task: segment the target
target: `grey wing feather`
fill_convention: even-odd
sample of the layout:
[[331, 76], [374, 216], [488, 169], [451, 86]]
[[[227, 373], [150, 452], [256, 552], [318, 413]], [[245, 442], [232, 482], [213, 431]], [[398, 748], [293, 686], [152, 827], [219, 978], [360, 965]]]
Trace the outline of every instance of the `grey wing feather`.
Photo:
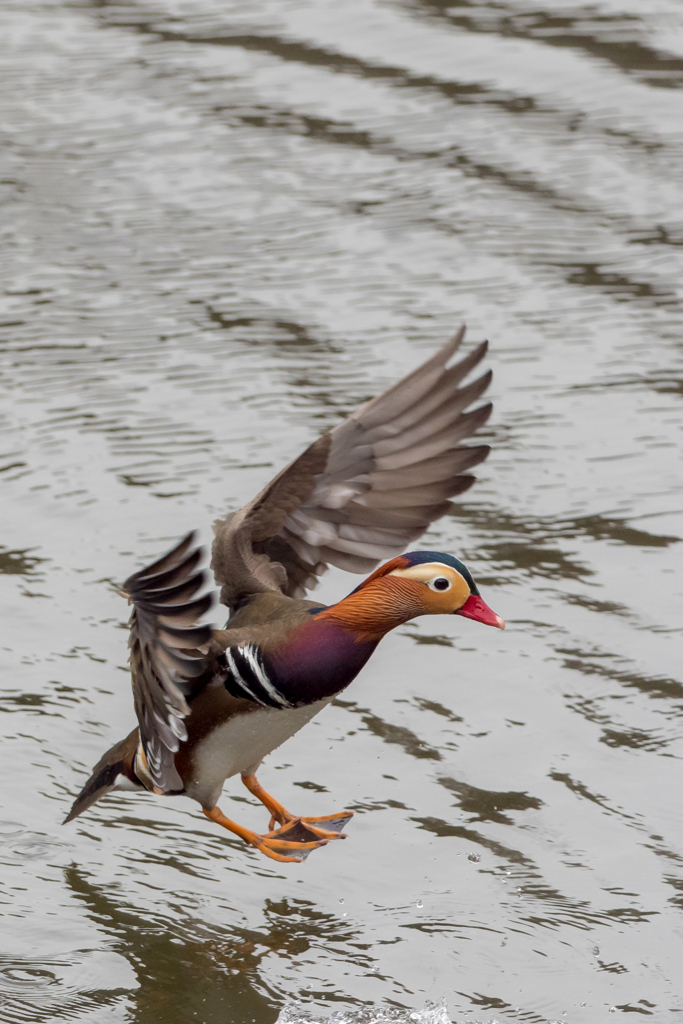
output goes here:
[[335, 428], [323, 435], [286, 469], [251, 503], [225, 520], [216, 521], [212, 566], [221, 589], [221, 600], [231, 609], [248, 594], [271, 589], [299, 598], [331, 564], [356, 573], [371, 572], [380, 561], [400, 553], [450, 508], [450, 499], [468, 489], [475, 480], [467, 471], [488, 457], [489, 446], [463, 447], [459, 444], [486, 423], [492, 409], [490, 402], [469, 412], [468, 408], [484, 394], [491, 380], [490, 371], [463, 388], [459, 383], [483, 360], [488, 344], [482, 343], [452, 367], [447, 366], [464, 338], [464, 326], [455, 338], [411, 374], [357, 410]]
[[211, 626], [197, 624], [212, 604], [211, 594], [194, 598], [206, 581], [206, 573], [194, 571], [203, 553], [195, 545], [196, 534], [192, 532], [160, 560], [127, 579], [121, 591], [134, 606], [130, 621], [130, 660], [135, 708], [140, 728], [140, 734], [150, 776], [156, 788], [163, 792], [183, 789], [183, 784], [174, 766], [174, 755], [187, 734], [183, 719], [189, 714], [188, 700], [200, 685], [207, 668], [207, 657], [198, 649], [208, 644], [211, 638]]

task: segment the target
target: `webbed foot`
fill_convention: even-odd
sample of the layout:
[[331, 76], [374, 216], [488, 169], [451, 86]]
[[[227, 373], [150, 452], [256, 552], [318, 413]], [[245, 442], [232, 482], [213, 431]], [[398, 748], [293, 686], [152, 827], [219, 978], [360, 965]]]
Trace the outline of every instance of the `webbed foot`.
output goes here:
[[[282, 808], [284, 820], [282, 828], [288, 827], [290, 823], [300, 822], [308, 828], [310, 832], [321, 838], [328, 840], [348, 838], [342, 830], [353, 816], [355, 812], [347, 810], [323, 816], [306, 816], [296, 817], [290, 814]], [[273, 831], [276, 821], [275, 817], [271, 817], [269, 827]]]
[[208, 818], [236, 835], [268, 857], [281, 862], [303, 862], [312, 850], [326, 845], [328, 840], [307, 827], [300, 819], [294, 819], [282, 827], [263, 835], [257, 833], [238, 824], [225, 816], [218, 806], [203, 812]]
[[352, 818], [355, 812], [348, 810], [322, 816], [297, 816], [292, 814], [262, 787], [254, 773], [242, 775], [242, 781], [246, 788], [264, 805], [271, 815], [269, 825], [272, 835], [277, 823], [281, 826], [280, 832], [295, 822], [302, 822], [318, 837], [328, 840], [347, 837], [342, 831], [347, 822]]

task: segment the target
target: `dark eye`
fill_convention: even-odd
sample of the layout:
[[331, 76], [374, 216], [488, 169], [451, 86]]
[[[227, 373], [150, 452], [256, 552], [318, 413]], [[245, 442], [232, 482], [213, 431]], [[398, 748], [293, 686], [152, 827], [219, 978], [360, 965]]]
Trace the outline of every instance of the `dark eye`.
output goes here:
[[434, 590], [440, 591], [444, 591], [450, 588], [450, 581], [445, 578], [441, 577], [436, 579], [432, 582], [432, 586]]

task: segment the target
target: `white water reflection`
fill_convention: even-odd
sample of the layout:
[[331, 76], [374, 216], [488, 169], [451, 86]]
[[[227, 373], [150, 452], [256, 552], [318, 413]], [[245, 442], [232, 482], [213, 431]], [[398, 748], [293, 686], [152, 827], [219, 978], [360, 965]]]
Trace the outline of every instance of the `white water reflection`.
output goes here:
[[316, 1013], [310, 1014], [303, 1004], [289, 1003], [280, 1012], [276, 1024], [451, 1024], [444, 1001], [437, 1004], [428, 1003], [423, 1009], [405, 1010], [388, 1008], [366, 1009], [358, 1011], [336, 1011], [324, 1017]]

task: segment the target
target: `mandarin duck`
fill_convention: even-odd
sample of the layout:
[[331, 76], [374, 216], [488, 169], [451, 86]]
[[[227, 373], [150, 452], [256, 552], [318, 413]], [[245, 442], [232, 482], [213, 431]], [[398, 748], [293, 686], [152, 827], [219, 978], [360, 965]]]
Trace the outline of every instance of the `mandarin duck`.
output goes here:
[[[460, 382], [485, 357], [486, 341], [449, 368], [448, 364], [465, 336], [463, 327], [454, 339], [411, 374], [322, 435], [246, 506], [215, 523], [211, 567], [229, 618], [224, 630], [200, 624], [211, 605], [212, 595], [196, 596], [205, 584], [205, 573], [196, 569], [203, 555], [192, 532], [158, 561], [131, 576], [121, 588], [132, 607], [129, 643], [133, 693], [138, 727], [103, 755], [65, 820], [70, 822], [116, 786], [147, 790], [159, 795], [186, 794], [198, 802], [206, 816], [274, 860], [300, 862], [314, 849], [341, 837], [353, 810], [309, 818], [292, 814], [262, 787], [255, 774], [264, 757], [297, 732], [353, 681], [387, 632], [421, 614], [455, 614], [504, 629], [504, 621], [485, 604], [467, 567], [457, 558], [437, 551], [400, 551], [450, 508], [449, 499], [469, 489], [475, 478], [466, 471], [487, 458], [489, 446], [463, 447], [459, 443], [480, 428], [490, 416], [491, 403], [467, 411], [491, 382], [490, 371], [461, 389]], [[227, 818], [217, 805], [226, 779], [236, 774], [271, 815], [267, 833], [259, 834]], [[329, 565], [370, 576], [339, 602], [328, 607], [302, 597]]]

